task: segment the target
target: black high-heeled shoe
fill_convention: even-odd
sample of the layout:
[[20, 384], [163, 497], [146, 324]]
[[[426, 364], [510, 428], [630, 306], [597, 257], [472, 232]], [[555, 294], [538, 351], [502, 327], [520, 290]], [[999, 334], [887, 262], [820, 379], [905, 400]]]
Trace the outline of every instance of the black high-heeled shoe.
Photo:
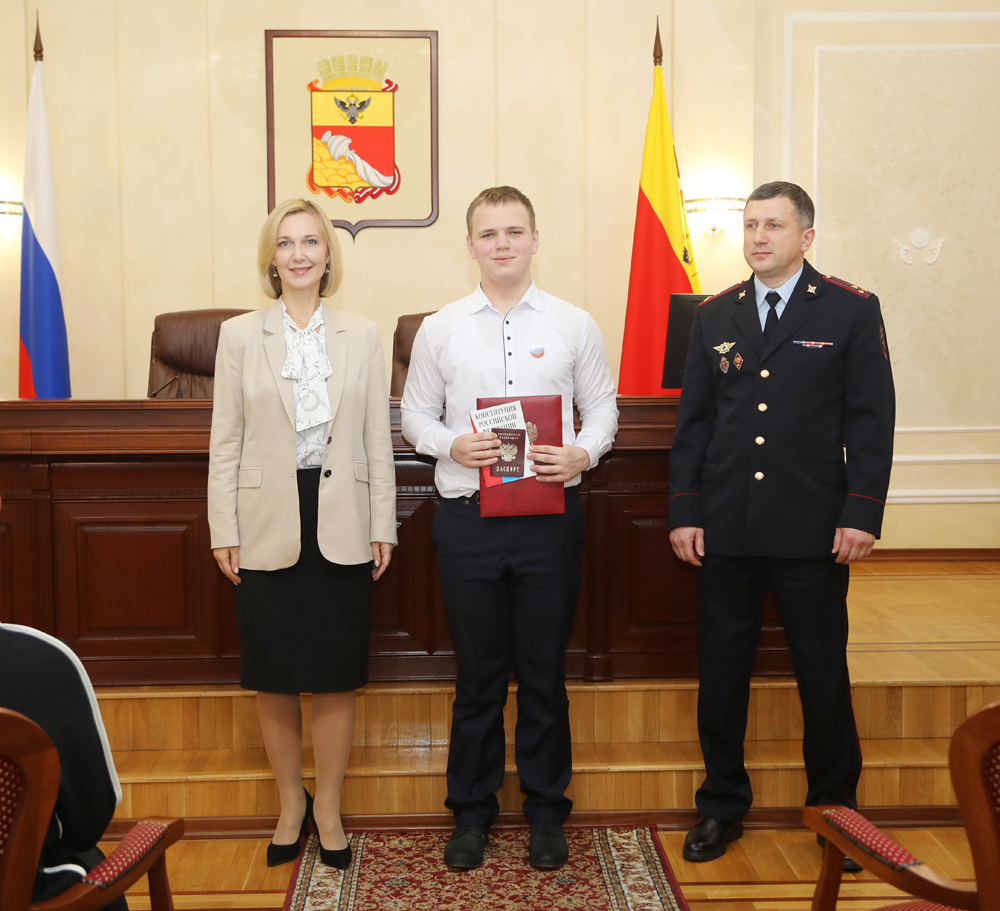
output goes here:
[[287, 844], [277, 844], [271, 840], [267, 848], [266, 859], [267, 867], [274, 867], [294, 861], [299, 855], [302, 837], [306, 833], [308, 821], [313, 818], [313, 798], [305, 788], [306, 807], [298, 838], [294, 842]]
[[326, 865], [341, 870], [347, 870], [352, 860], [352, 849], [350, 843], [343, 849], [325, 849], [320, 840], [320, 849], [319, 853], [321, 862]]

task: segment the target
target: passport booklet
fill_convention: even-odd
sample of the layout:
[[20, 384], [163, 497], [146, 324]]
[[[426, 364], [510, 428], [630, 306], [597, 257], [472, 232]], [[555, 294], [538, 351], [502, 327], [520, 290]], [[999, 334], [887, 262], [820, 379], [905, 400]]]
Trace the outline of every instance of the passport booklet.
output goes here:
[[480, 510], [482, 516], [502, 516], [560, 514], [565, 512], [564, 485], [560, 483], [541, 483], [536, 478], [526, 451], [531, 444], [562, 446], [562, 404], [560, 395], [536, 396], [477, 398], [477, 410], [470, 415], [474, 432], [493, 431], [500, 439], [500, 457], [496, 463], [480, 470]]

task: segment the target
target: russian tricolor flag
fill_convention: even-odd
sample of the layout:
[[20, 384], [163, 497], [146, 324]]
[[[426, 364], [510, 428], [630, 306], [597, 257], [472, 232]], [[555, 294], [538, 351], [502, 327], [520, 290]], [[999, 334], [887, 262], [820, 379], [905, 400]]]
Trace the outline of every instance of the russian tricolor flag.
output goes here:
[[37, 61], [35, 67], [29, 98], [27, 120], [27, 148], [24, 180], [20, 320], [19, 397], [29, 399], [58, 399], [71, 397], [67, 337], [59, 284], [59, 260], [52, 161], [43, 93], [42, 62]]

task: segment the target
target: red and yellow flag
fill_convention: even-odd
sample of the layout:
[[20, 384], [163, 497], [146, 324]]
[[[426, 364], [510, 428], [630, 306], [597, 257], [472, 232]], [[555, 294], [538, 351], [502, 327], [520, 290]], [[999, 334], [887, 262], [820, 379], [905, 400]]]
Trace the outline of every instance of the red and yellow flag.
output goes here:
[[643, 396], [678, 395], [681, 390], [661, 388], [670, 293], [700, 293], [700, 283], [689, 236], [676, 156], [663, 85], [662, 66], [654, 65], [654, 87], [644, 146], [634, 237], [618, 392], [622, 395]]

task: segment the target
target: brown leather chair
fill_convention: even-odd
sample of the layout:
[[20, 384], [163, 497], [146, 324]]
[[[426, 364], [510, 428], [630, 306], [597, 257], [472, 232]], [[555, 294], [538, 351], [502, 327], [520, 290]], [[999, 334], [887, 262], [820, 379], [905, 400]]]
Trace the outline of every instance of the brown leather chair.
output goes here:
[[402, 315], [398, 318], [397, 325], [393, 338], [392, 369], [390, 392], [391, 397], [400, 397], [403, 391], [409, 366], [413, 341], [417, 332], [425, 317], [437, 311], [429, 312]]
[[165, 398], [213, 398], [215, 361], [221, 322], [249, 311], [240, 309], [201, 309], [160, 314], [155, 318], [151, 344], [151, 354], [147, 396]]

